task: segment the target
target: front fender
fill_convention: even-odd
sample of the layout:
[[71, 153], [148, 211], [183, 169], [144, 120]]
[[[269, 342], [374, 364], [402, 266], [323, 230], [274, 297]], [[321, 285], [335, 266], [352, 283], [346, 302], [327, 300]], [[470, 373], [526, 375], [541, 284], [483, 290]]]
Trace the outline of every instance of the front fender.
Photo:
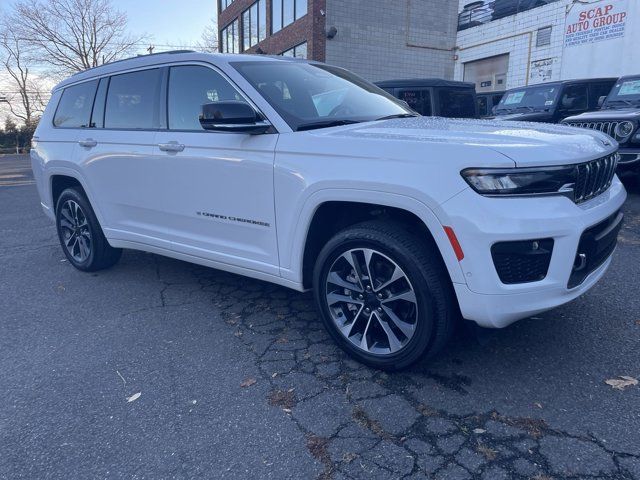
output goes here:
[[414, 214], [424, 223], [431, 233], [438, 247], [453, 283], [465, 283], [461, 267], [443, 229], [443, 223], [430, 207], [415, 198], [395, 193], [381, 191], [343, 188], [324, 188], [316, 191], [309, 195], [295, 213], [294, 218], [298, 221], [290, 228], [281, 225], [279, 229], [280, 247], [280, 273], [283, 278], [302, 285], [303, 281], [303, 263], [305, 247], [310, 226], [315, 213], [322, 204], [328, 202], [340, 201], [366, 203], [402, 209]]

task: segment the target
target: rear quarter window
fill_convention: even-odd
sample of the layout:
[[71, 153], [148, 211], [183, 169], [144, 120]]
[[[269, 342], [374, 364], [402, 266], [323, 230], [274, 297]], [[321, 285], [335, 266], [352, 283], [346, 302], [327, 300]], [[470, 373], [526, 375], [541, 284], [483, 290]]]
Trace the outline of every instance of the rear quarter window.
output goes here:
[[53, 123], [55, 127], [78, 128], [89, 127], [91, 112], [98, 82], [99, 81], [95, 80], [65, 88], [63, 92], [55, 114]]

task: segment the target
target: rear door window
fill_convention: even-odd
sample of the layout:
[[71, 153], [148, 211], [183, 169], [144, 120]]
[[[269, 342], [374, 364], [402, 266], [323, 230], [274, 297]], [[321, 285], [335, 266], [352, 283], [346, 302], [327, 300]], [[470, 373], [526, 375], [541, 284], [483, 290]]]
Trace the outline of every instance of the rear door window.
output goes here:
[[90, 118], [98, 81], [94, 80], [66, 88], [63, 92], [54, 117], [54, 126], [58, 127], [75, 128], [89, 127]]
[[431, 91], [428, 89], [401, 89], [399, 91], [398, 98], [404, 101], [414, 110], [424, 116], [431, 116], [432, 112]]
[[473, 94], [467, 91], [461, 90], [443, 89], [439, 91], [439, 115], [443, 117], [456, 118], [476, 118], [476, 107]]
[[488, 116], [489, 114], [488, 97], [477, 97], [478, 112], [481, 117], [484, 116]]
[[104, 124], [105, 128], [136, 129], [154, 129], [159, 128], [159, 96], [161, 81], [161, 74], [160, 69], [151, 69], [113, 76], [110, 79], [105, 110], [105, 119]]

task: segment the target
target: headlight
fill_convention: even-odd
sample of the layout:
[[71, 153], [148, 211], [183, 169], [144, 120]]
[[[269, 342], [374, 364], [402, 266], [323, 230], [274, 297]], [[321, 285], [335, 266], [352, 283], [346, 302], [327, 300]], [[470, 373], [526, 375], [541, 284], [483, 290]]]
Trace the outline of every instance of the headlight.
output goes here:
[[473, 168], [464, 170], [460, 173], [470, 186], [481, 195], [533, 195], [564, 194], [571, 195], [577, 176], [577, 168], [574, 164], [570, 166], [547, 167], [542, 170], [538, 168], [486, 169], [479, 169]]
[[617, 137], [621, 138], [625, 138], [632, 134], [634, 128], [634, 124], [631, 122], [627, 121], [623, 121], [618, 124], [615, 129], [615, 133]]

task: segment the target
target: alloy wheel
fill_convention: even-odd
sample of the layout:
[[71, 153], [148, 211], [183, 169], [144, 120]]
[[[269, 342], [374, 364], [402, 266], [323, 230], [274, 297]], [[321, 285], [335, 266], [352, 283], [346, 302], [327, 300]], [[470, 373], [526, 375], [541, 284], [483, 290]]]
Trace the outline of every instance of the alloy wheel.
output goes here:
[[85, 262], [91, 254], [92, 242], [91, 234], [86, 216], [79, 204], [72, 200], [66, 200], [62, 206], [60, 213], [61, 213], [60, 224], [61, 232], [64, 245], [68, 253], [76, 262], [81, 263]]
[[368, 248], [359, 248], [346, 251], [335, 260], [329, 270], [326, 281], [326, 301], [331, 316], [341, 334], [355, 346], [368, 353], [379, 355], [388, 355], [396, 353], [406, 346], [413, 336], [417, 327], [418, 309], [416, 294], [408, 277], [401, 267], [387, 256], [376, 250]]

